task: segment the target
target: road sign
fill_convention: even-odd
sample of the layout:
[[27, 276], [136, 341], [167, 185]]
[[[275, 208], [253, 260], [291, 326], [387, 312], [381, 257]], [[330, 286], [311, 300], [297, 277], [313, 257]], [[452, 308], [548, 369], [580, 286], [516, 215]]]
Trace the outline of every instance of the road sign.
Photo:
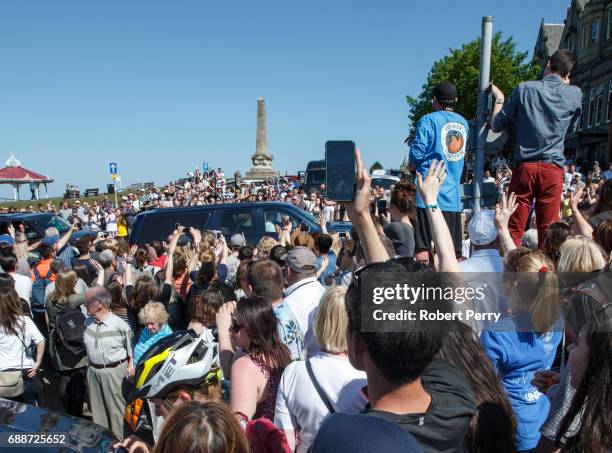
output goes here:
[[115, 162], [111, 162], [109, 165], [109, 170], [111, 175], [113, 175], [117, 174], [117, 163]]
[[202, 171], [204, 172], [208, 172], [209, 166], [207, 162], [202, 162]]

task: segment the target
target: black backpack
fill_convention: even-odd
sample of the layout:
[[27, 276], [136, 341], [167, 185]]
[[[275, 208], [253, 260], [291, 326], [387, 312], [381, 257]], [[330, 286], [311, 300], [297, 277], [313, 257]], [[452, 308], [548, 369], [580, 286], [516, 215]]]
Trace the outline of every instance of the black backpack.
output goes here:
[[51, 268], [43, 277], [40, 273], [37, 267], [33, 267], [33, 272], [35, 279], [32, 286], [32, 290], [31, 303], [33, 311], [40, 312], [46, 312], [45, 301], [45, 290], [47, 286], [51, 283], [51, 277], [53, 274]]
[[85, 321], [85, 317], [79, 308], [67, 308], [61, 310], [56, 317], [55, 322], [55, 330], [57, 351], [62, 364], [67, 367], [74, 367], [86, 354], [86, 350], [84, 342]]

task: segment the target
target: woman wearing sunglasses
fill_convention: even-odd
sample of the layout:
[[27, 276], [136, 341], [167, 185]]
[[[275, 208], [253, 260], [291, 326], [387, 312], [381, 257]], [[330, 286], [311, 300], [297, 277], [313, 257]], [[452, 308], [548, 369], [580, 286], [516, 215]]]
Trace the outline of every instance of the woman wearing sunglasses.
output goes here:
[[291, 360], [289, 351], [279, 338], [277, 327], [277, 320], [271, 305], [262, 297], [243, 298], [234, 307], [233, 303], [228, 303], [220, 310], [217, 319], [220, 338], [230, 332], [232, 344], [241, 351], [234, 356], [234, 360], [231, 366], [231, 385], [230, 406], [245, 424], [248, 420], [263, 417], [273, 421], [277, 390], [282, 373]]

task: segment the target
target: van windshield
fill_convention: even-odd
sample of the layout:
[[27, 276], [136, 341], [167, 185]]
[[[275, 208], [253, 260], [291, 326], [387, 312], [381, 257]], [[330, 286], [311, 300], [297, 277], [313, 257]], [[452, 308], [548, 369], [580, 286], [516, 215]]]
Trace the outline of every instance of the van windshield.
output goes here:
[[314, 184], [318, 185], [326, 183], [325, 182], [325, 170], [323, 169], [316, 169], [318, 170], [313, 170], [307, 171], [305, 179], [305, 183], [308, 184]]

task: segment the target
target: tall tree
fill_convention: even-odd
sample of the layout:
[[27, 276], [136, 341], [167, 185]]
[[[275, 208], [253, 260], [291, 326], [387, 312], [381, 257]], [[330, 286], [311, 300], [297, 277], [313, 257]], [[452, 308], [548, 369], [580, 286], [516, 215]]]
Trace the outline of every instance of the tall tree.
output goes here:
[[[457, 49], [449, 49], [450, 53], [434, 63], [418, 97], [406, 96], [410, 109], [409, 115], [412, 135], [417, 122], [422, 116], [432, 111], [431, 101], [433, 90], [436, 84], [445, 81], [452, 82], [457, 87], [458, 95], [458, 100], [455, 111], [470, 120], [476, 116], [477, 95], [480, 69], [480, 54], [481, 40], [479, 38]], [[536, 61], [526, 62], [528, 52], [518, 52], [512, 37], [502, 40], [502, 32], [498, 32], [493, 36], [491, 62], [491, 79], [507, 96], [520, 82], [536, 79], [539, 67]]]
[[379, 161], [375, 161], [370, 168], [370, 173], [374, 172], [372, 171], [375, 170], [382, 170], [383, 168], [382, 164]]

